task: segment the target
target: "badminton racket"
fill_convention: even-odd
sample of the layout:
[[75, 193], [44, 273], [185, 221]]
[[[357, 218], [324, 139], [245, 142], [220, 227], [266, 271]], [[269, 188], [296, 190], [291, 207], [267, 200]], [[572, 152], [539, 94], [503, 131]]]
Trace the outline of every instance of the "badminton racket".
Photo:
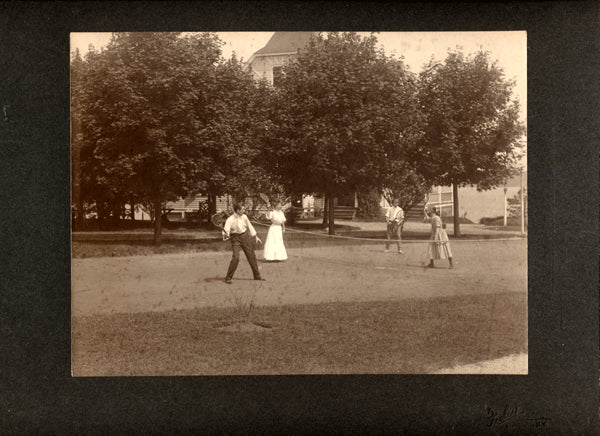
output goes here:
[[268, 196], [267, 195], [263, 193], [259, 193], [259, 195], [261, 199], [266, 205], [270, 205], [270, 201]]

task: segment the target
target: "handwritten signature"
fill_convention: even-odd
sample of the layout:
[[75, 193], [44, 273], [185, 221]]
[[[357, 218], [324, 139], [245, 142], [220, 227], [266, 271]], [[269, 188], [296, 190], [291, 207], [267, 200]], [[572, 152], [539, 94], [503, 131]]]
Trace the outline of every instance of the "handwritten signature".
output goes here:
[[522, 425], [531, 426], [538, 428], [547, 427], [552, 419], [544, 417], [527, 417], [527, 412], [523, 409], [517, 406], [513, 407], [507, 404], [503, 409], [497, 410], [490, 407], [485, 408], [489, 419], [487, 427], [494, 427], [510, 423], [516, 425]]

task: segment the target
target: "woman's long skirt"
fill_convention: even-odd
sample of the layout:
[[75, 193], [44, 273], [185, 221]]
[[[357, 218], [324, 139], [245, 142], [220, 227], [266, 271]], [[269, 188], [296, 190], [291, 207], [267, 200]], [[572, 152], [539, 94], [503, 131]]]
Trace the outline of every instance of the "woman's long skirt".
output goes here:
[[270, 226], [265, 243], [264, 248], [264, 259], [270, 261], [274, 261], [276, 260], [281, 261], [287, 259], [287, 255], [285, 247], [283, 242], [282, 229], [281, 225], [274, 225], [274, 224]]

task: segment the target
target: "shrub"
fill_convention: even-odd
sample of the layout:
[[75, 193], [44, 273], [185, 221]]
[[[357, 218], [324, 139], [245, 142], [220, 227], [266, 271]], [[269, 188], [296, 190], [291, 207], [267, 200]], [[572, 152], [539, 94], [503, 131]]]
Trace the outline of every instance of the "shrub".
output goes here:
[[380, 208], [381, 195], [375, 191], [371, 191], [366, 193], [358, 193], [358, 207], [356, 213], [356, 218], [369, 219], [381, 219], [381, 206]]

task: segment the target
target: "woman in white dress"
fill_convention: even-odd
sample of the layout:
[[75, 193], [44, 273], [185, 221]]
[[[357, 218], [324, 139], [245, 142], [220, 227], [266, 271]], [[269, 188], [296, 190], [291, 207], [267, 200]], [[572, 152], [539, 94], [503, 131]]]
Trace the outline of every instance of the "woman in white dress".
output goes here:
[[442, 222], [437, 209], [434, 206], [431, 213], [427, 206], [425, 209], [425, 219], [431, 223], [431, 231], [430, 240], [433, 241], [429, 243], [427, 253], [430, 261], [428, 267], [430, 268], [434, 268], [434, 259], [448, 259], [449, 263], [449, 268], [453, 268], [453, 262], [449, 239], [445, 230], [445, 226]]
[[286, 219], [281, 207], [281, 202], [276, 202], [274, 210], [267, 213], [266, 217], [271, 220], [272, 223], [269, 229], [264, 246], [264, 259], [268, 261], [282, 261], [287, 259], [287, 255], [283, 240], [283, 233], [285, 233], [285, 225]]

